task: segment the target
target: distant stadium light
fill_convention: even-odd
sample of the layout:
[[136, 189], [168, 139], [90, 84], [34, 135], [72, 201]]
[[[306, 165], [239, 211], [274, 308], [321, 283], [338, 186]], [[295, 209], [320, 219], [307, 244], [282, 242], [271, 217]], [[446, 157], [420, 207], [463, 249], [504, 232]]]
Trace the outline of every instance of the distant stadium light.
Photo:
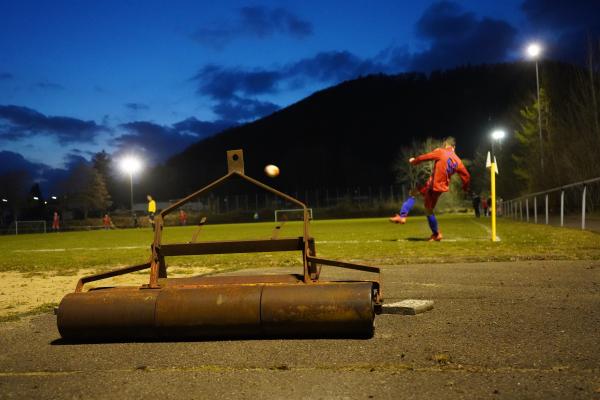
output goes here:
[[503, 140], [506, 135], [505, 131], [501, 129], [497, 129], [493, 131], [491, 135], [492, 135], [492, 139], [497, 140]]
[[39, 200], [39, 198], [37, 196], [33, 196], [34, 201], [35, 200]]
[[49, 203], [47, 201], [43, 201], [45, 202], [43, 203], [47, 205]]
[[56, 200], [57, 200], [57, 197], [55, 196], [51, 196], [51, 199]]
[[538, 61], [539, 57], [543, 50], [540, 44], [535, 42], [531, 42], [528, 46], [526, 50], [529, 58], [535, 61], [536, 79], [537, 98], [536, 109], [537, 107], [538, 121], [539, 147], [540, 153], [540, 160], [542, 173], [544, 169], [544, 157], [543, 144], [542, 131], [541, 114], [540, 91], [539, 73], [538, 66]]
[[8, 200], [4, 198], [2, 198], [2, 202], [6, 202], [4, 203], [8, 202]]
[[527, 53], [530, 58], [535, 59], [540, 55], [542, 51], [542, 46], [538, 43], [534, 42], [530, 44], [529, 44], [526, 49]]
[[140, 160], [132, 156], [128, 156], [121, 160], [121, 166], [122, 170], [128, 174], [130, 179], [130, 208], [132, 216], [135, 220], [133, 209], [133, 175], [141, 170], [142, 164]]
[[128, 156], [121, 160], [121, 167], [123, 171], [131, 175], [136, 173], [140, 171], [142, 166], [140, 160], [134, 157], [130, 156]]

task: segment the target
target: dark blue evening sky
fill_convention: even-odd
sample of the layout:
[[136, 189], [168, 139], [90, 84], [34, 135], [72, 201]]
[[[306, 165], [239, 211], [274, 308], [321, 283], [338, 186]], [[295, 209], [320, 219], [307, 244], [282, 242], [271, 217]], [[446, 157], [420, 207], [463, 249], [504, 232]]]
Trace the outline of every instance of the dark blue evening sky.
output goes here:
[[427, 71], [461, 65], [522, 59], [526, 41], [540, 38], [547, 45], [546, 57], [582, 62], [586, 32], [599, 32], [599, 1], [518, 0], [456, 1], [219, 1], [160, 2], [144, 1], [0, 1], [0, 174], [19, 164], [38, 171], [65, 167], [104, 148], [111, 153], [138, 153], [150, 163], [161, 161], [194, 142], [231, 125], [256, 119], [304, 98], [312, 92], [358, 76], [380, 72]]

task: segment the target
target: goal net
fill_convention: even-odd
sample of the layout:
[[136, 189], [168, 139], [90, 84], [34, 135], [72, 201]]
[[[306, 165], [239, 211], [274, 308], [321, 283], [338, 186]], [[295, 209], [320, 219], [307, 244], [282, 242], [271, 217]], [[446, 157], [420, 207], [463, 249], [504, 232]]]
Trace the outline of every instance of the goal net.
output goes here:
[[[275, 222], [286, 221], [303, 221], [303, 209], [281, 209], [279, 210], [275, 210], [274, 213], [275, 218]], [[312, 208], [308, 208], [308, 214], [309, 220], [313, 220], [313, 212]]]
[[34, 220], [32, 221], [16, 221], [12, 224], [14, 224], [14, 230], [15, 234], [38, 233], [47, 233], [46, 221], [42, 220]]

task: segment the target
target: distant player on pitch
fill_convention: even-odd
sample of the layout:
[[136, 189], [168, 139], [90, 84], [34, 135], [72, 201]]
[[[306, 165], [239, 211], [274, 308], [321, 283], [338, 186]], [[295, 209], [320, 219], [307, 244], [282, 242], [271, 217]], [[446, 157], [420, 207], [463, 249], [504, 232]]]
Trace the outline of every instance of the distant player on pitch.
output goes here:
[[152, 196], [148, 194], [147, 196], [148, 204], [148, 209], [147, 207], [149, 221], [154, 232], [155, 228], [155, 221], [154, 221], [156, 210], [156, 203]]
[[419, 192], [423, 196], [425, 209], [427, 218], [432, 234], [429, 241], [441, 241], [442, 235], [438, 227], [438, 223], [433, 211], [441, 194], [448, 191], [451, 177], [454, 173], [458, 173], [462, 181], [462, 187], [465, 192], [469, 192], [470, 175], [461, 160], [455, 153], [455, 138], [449, 137], [444, 140], [442, 148], [437, 148], [431, 152], [416, 157], [412, 157], [408, 160], [412, 165], [416, 165], [424, 161], [434, 161], [432, 173], [426, 184], [416, 189], [412, 189], [410, 193], [410, 197], [403, 203], [399, 213], [390, 218], [390, 222], [404, 224], [415, 202], [415, 197]]

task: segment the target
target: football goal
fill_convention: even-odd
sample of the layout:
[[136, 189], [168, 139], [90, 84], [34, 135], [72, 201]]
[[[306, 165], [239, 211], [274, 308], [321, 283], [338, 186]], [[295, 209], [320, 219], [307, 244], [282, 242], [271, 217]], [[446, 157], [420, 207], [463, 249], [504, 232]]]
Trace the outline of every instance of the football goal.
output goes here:
[[18, 220], [13, 223], [14, 225], [14, 231], [16, 235], [20, 234], [33, 233], [46, 233], [47, 231], [46, 220], [18, 221]]
[[[303, 221], [303, 209], [281, 209], [274, 211], [275, 222], [286, 221]], [[313, 209], [308, 207], [308, 214], [309, 220], [313, 220]]]

